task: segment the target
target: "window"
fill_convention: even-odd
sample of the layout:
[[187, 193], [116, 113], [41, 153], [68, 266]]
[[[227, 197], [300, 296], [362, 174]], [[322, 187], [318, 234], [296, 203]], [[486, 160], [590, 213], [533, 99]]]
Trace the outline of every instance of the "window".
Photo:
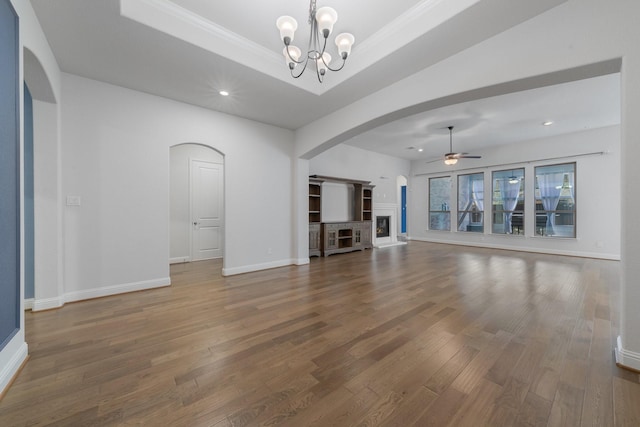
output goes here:
[[492, 212], [492, 232], [498, 234], [524, 234], [524, 169], [514, 169], [516, 170], [498, 171], [494, 172], [492, 182], [493, 193]]
[[483, 222], [484, 204], [484, 173], [458, 175], [458, 231], [478, 232], [482, 233], [484, 230]]
[[429, 230], [451, 230], [450, 219], [451, 177], [441, 177], [437, 178], [429, 178]]
[[576, 237], [576, 210], [575, 197], [576, 193], [575, 182], [576, 163], [569, 163], [535, 168], [536, 182], [535, 198], [536, 212], [535, 234], [541, 236], [568, 237]]

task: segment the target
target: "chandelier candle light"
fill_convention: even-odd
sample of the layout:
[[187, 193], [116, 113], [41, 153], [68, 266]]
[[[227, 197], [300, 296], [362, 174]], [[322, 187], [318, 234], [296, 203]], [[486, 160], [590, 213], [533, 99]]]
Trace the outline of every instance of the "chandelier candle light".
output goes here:
[[[276, 25], [280, 32], [280, 36], [285, 46], [283, 52], [287, 64], [291, 72], [292, 77], [299, 78], [305, 71], [309, 62], [314, 63], [318, 80], [322, 83], [327, 69], [331, 71], [338, 71], [343, 68], [350, 53], [355, 40], [354, 36], [349, 33], [340, 33], [334, 41], [338, 48], [338, 52], [343, 61], [339, 69], [330, 67], [331, 55], [325, 51], [328, 38], [338, 17], [336, 12], [333, 8], [327, 7], [316, 8], [316, 0], [310, 0], [309, 15], [310, 35], [306, 58], [301, 59], [302, 52], [299, 48], [291, 44], [294, 38], [294, 34], [297, 28], [297, 21], [289, 16], [282, 16], [276, 20]], [[300, 64], [305, 64], [298, 74], [294, 73]]]

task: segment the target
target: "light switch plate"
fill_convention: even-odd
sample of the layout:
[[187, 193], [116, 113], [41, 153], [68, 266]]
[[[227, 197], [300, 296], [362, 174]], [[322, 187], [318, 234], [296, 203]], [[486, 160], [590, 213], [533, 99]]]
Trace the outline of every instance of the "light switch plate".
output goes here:
[[72, 196], [68, 195], [66, 198], [66, 205], [69, 206], [80, 206], [81, 204], [81, 197], [79, 196]]

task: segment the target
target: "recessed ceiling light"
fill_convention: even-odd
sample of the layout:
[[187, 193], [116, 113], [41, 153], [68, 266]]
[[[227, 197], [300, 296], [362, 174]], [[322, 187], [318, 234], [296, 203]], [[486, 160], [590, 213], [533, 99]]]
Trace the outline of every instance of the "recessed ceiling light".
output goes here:
[[553, 124], [553, 121], [546, 121], [541, 124], [544, 126], [549, 126]]
[[423, 149], [421, 148], [418, 149], [419, 152], [423, 152]]
[[219, 94], [222, 96], [228, 96], [229, 94], [229, 92], [225, 90], [221, 90], [220, 92], [219, 90]]

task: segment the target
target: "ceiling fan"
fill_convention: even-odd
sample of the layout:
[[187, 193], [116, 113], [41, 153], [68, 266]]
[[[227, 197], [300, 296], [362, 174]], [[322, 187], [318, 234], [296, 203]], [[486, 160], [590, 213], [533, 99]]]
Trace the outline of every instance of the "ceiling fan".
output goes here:
[[453, 165], [457, 163], [458, 159], [465, 158], [473, 158], [477, 159], [482, 157], [481, 156], [475, 155], [470, 155], [467, 153], [462, 152], [458, 153], [453, 152], [452, 143], [452, 134], [453, 126], [448, 126], [450, 139], [450, 152], [444, 155], [444, 163], [447, 165]]

